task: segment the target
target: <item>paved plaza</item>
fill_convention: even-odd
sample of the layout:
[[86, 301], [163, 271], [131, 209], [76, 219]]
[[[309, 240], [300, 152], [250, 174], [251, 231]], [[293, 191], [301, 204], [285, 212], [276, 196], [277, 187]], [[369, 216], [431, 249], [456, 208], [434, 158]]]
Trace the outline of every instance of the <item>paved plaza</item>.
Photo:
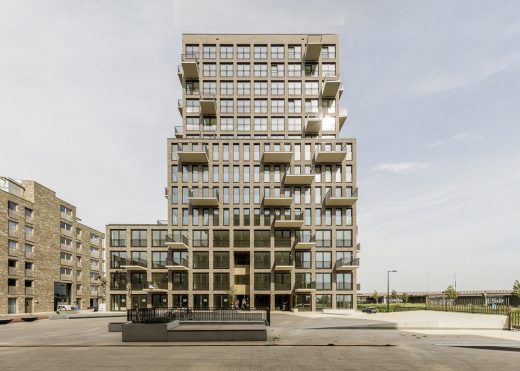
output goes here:
[[375, 322], [367, 316], [350, 316], [311, 314], [272, 313], [272, 325], [268, 330], [268, 341], [251, 343], [209, 343], [187, 344], [165, 343], [121, 343], [121, 333], [107, 333], [107, 323], [123, 319], [111, 318], [95, 318], [67, 320], [42, 320], [31, 323], [14, 323], [0, 327], [0, 370], [109, 370], [126, 369], [169, 370], [173, 369], [192, 370], [296, 370], [387, 369], [466, 370], [483, 369], [506, 370], [517, 369], [520, 362], [520, 333], [496, 330], [416, 330], [370, 329], [365, 326]]

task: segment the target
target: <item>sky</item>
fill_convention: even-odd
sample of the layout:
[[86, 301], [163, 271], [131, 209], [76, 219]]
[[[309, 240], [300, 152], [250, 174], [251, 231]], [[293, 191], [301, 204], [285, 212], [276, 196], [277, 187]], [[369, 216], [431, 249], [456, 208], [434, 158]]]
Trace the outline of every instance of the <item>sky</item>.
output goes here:
[[520, 1], [382, 1], [257, 1], [231, 0], [209, 1], [125, 0], [116, 1], [0, 0], [0, 174], [18, 179], [33, 179], [55, 190], [58, 196], [78, 206], [78, 213], [84, 223], [103, 230], [108, 223], [147, 223], [166, 218], [166, 138], [173, 136], [173, 126], [181, 121], [175, 102], [182, 95], [176, 70], [180, 60], [181, 33], [337, 33], [340, 37], [340, 71], [345, 90], [339, 105], [350, 113], [341, 136], [358, 138], [358, 238], [361, 243], [359, 281], [363, 292], [386, 291], [387, 270], [392, 269], [391, 286], [399, 291], [443, 290], [456, 279], [458, 290], [509, 289], [520, 274], [520, 52]]

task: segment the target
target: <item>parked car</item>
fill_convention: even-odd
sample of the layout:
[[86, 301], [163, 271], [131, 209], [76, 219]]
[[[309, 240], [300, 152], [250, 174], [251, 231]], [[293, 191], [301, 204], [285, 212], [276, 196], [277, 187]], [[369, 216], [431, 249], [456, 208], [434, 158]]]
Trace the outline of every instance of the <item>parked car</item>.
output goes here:
[[377, 308], [373, 307], [366, 307], [362, 309], [362, 312], [370, 314], [375, 313], [379, 312], [378, 311]]

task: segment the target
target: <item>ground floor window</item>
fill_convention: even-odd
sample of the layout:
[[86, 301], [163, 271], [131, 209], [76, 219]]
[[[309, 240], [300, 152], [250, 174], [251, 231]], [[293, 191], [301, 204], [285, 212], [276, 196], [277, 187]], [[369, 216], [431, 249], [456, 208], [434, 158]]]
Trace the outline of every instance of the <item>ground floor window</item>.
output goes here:
[[194, 303], [194, 308], [198, 309], [207, 308], [209, 307], [209, 295], [205, 294], [195, 294], [197, 295], [193, 295]]
[[336, 297], [336, 308], [339, 309], [352, 309], [353, 307], [352, 302], [353, 304], [353, 296], [350, 294], [337, 294]]
[[312, 295], [308, 294], [297, 294], [296, 297], [296, 302], [295, 306], [298, 310], [299, 311], [311, 311], [312, 309]]
[[111, 311], [119, 311], [126, 310], [126, 295], [124, 294], [114, 294], [112, 295], [111, 296]]
[[152, 307], [156, 308], [157, 307], [167, 307], [168, 305], [168, 303], [167, 294], [153, 294], [152, 297]]
[[188, 295], [177, 294], [173, 294], [175, 295], [172, 295], [172, 307], [175, 308], [184, 308], [188, 307]]
[[15, 298], [8, 298], [8, 314], [13, 314], [17, 313], [17, 299]]
[[229, 298], [229, 296], [228, 295], [220, 294], [215, 294], [213, 297], [213, 307], [218, 308], [226, 308], [226, 309], [230, 307]]
[[145, 294], [133, 294], [132, 297], [132, 308], [146, 308], [147, 306], [147, 295]]
[[316, 309], [317, 311], [325, 309], [329, 309], [332, 308], [332, 295], [328, 294], [319, 294], [317, 295], [316, 296]]

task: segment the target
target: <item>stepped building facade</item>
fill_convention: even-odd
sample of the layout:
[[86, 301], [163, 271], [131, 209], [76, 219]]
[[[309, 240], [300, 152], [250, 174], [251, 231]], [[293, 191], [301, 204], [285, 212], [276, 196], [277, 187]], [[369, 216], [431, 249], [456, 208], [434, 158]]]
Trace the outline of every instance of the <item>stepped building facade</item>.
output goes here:
[[356, 202], [356, 140], [339, 137], [347, 115], [339, 108], [342, 89], [339, 71], [339, 42], [337, 34], [306, 35], [184, 34], [182, 41], [182, 56], [178, 71], [183, 93], [177, 104], [183, 121], [167, 144], [168, 167], [166, 191], [168, 218], [166, 222], [150, 225], [107, 225], [109, 309], [118, 310], [131, 306], [208, 307], [269, 307], [273, 309], [321, 310], [326, 309], [353, 309], [356, 303], [358, 256]]

